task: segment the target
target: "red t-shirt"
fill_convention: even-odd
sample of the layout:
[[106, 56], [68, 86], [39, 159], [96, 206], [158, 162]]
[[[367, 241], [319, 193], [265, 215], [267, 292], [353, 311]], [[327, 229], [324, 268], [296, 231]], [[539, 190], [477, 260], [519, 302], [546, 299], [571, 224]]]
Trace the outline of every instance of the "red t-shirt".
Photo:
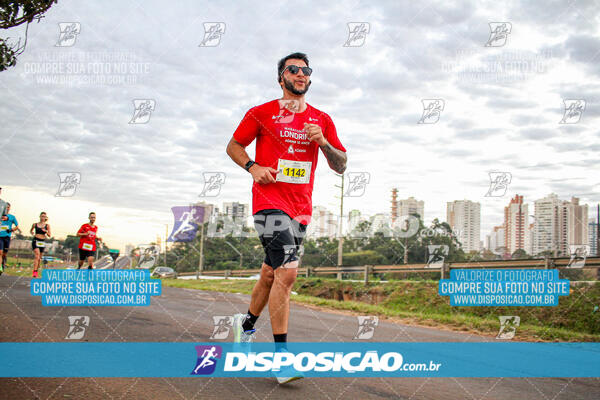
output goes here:
[[81, 233], [90, 232], [89, 236], [80, 237], [79, 248], [84, 250], [95, 251], [96, 249], [96, 241], [98, 226], [92, 226], [88, 223], [81, 226], [77, 233]]
[[264, 209], [280, 209], [303, 224], [309, 224], [312, 214], [312, 193], [314, 182], [314, 173], [318, 162], [319, 146], [315, 141], [309, 141], [307, 134], [303, 131], [304, 123], [316, 124], [320, 126], [326, 140], [335, 148], [345, 152], [346, 150], [338, 139], [336, 129], [330, 116], [308, 104], [303, 113], [293, 113], [281, 106], [277, 99], [255, 107], [248, 111], [233, 135], [235, 140], [244, 146], [248, 146], [256, 138], [256, 161], [260, 166], [273, 168], [281, 171], [276, 175], [277, 182], [263, 185], [253, 182], [252, 214]]

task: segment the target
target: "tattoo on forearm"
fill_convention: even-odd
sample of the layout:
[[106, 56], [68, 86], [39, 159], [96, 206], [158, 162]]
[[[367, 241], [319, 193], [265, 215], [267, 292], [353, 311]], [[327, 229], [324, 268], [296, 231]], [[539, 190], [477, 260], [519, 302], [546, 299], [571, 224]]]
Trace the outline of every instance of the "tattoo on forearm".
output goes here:
[[346, 153], [333, 147], [330, 143], [325, 144], [327, 145], [321, 147], [322, 150], [327, 160], [329, 165], [333, 170], [339, 174], [342, 174], [346, 169], [347, 156]]

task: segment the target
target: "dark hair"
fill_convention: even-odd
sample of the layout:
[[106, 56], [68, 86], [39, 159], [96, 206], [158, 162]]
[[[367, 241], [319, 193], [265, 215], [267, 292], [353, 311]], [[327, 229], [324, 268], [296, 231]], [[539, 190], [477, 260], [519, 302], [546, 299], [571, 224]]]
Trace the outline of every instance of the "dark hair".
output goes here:
[[286, 61], [290, 59], [299, 59], [305, 62], [307, 67], [308, 65], [309, 67], [309, 61], [307, 55], [303, 53], [299, 52], [295, 52], [279, 60], [278, 65], [278, 82], [281, 82], [282, 78], [281, 77], [282, 73], [284, 70]]
[[45, 215], [46, 215], [48, 214], [44, 211], [43, 210], [40, 214], [40, 216]]
[[9, 207], [11, 205], [8, 201], [7, 204]]
[[93, 213], [95, 215], [97, 213], [93, 212], [90, 212], [88, 215], [88, 219], [90, 215], [91, 216]]

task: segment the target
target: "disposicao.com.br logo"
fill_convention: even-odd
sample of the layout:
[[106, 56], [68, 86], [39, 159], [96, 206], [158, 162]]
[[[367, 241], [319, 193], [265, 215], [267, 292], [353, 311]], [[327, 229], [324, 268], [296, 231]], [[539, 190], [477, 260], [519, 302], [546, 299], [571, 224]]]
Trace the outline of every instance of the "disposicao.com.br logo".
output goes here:
[[425, 363], [403, 363], [403, 358], [401, 354], [396, 352], [388, 352], [380, 355], [377, 351], [368, 351], [364, 352], [352, 352], [348, 353], [338, 352], [322, 352], [318, 353], [306, 352], [295, 354], [288, 352], [269, 352], [253, 353], [231, 352], [226, 355], [224, 370], [234, 372], [243, 371], [252, 372], [279, 371], [283, 368], [290, 367], [299, 372], [313, 371], [318, 372], [340, 372], [344, 371], [350, 373], [370, 371], [374, 372], [413, 371], [437, 371], [441, 364], [430, 361], [429, 366]]
[[257, 343], [236, 345], [222, 342], [220, 346], [196, 346], [198, 359], [192, 375], [231, 376], [266, 376], [283, 370], [300, 372], [307, 376], [374, 376], [394, 374], [403, 375], [410, 372], [435, 373], [439, 372], [442, 364], [425, 356], [411, 361], [419, 362], [406, 362], [405, 357], [390, 344], [383, 347], [366, 343], [360, 345], [344, 343], [338, 343], [332, 348], [320, 343], [303, 344], [297, 343], [288, 343], [288, 349], [275, 351], [272, 343]]

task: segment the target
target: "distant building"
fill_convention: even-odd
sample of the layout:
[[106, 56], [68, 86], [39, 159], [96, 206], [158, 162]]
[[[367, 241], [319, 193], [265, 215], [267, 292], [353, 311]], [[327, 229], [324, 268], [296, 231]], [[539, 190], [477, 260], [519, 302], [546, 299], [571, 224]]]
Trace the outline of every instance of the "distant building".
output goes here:
[[132, 245], [132, 244], [128, 244], [125, 246], [124, 255], [130, 255], [133, 250], [134, 250], [135, 246]]
[[528, 205], [523, 203], [523, 196], [516, 195], [504, 209], [505, 242], [506, 251], [511, 254], [512, 254], [519, 249], [526, 251], [527, 236], [529, 232], [529, 222]]
[[533, 254], [538, 255], [544, 251], [553, 251], [557, 248], [558, 238], [558, 209], [561, 203], [556, 194], [551, 194], [534, 202], [534, 212], [535, 216], [534, 227]]
[[457, 238], [462, 245], [462, 249], [466, 252], [476, 251], [480, 251], [480, 224], [481, 216], [480, 203], [473, 202], [469, 200], [457, 200], [452, 202], [447, 202], [447, 222], [456, 234]]
[[409, 197], [408, 199], [400, 200], [396, 200], [397, 196], [397, 191], [395, 188], [392, 192], [391, 220], [394, 221], [399, 217], [406, 216], [414, 214], [418, 214], [422, 221], [424, 217], [424, 201], [417, 200], [413, 197]]
[[250, 209], [248, 204], [244, 204], [236, 202], [224, 202], [223, 205], [222, 214], [226, 216], [231, 218], [236, 221], [242, 221], [244, 228], [247, 224], [248, 218], [250, 214]]
[[588, 235], [588, 205], [579, 205], [579, 198], [572, 197], [571, 201], [563, 201], [560, 208], [559, 219], [559, 245], [558, 249], [562, 256], [571, 255], [571, 246], [576, 245], [587, 245], [589, 240]]
[[358, 210], [354, 209], [349, 212], [348, 217], [347, 231], [352, 233], [352, 230], [356, 228], [361, 221], [361, 212]]
[[333, 238], [337, 236], [338, 223], [337, 218], [334, 214], [322, 206], [313, 206], [311, 222], [309, 225], [306, 236], [309, 237], [326, 237]]
[[390, 216], [386, 214], [382, 213], [377, 213], [370, 218], [371, 226], [371, 232], [388, 232], [391, 227], [392, 223]]
[[588, 226], [588, 240], [590, 248], [590, 256], [600, 256], [600, 254], [598, 251], [598, 227], [597, 220], [589, 219]]
[[492, 230], [489, 235], [486, 235], [486, 239], [487, 241], [486, 245], [487, 249], [496, 254], [501, 255], [504, 253], [505, 245], [505, 233], [504, 224], [499, 226], [495, 226]]
[[527, 254], [532, 255], [533, 255], [533, 246], [535, 235], [535, 230], [534, 223], [530, 223], [527, 228], [527, 233], [525, 236], [525, 250]]
[[398, 191], [397, 187], [392, 189], [391, 210], [391, 216], [392, 224], [396, 223], [395, 222], [398, 218], [398, 203], [397, 199], [398, 195]]
[[556, 194], [550, 194], [545, 198], [535, 201], [535, 218], [533, 251], [536, 255], [544, 251], [551, 251], [559, 255], [565, 256], [570, 254], [571, 245], [584, 245], [589, 244], [588, 219], [588, 206], [579, 204], [579, 198], [572, 197], [571, 201], [566, 201], [560, 200]]
[[505, 234], [506, 230], [505, 226], [503, 225], [496, 227], [497, 229], [497, 248], [504, 249], [506, 248]]

